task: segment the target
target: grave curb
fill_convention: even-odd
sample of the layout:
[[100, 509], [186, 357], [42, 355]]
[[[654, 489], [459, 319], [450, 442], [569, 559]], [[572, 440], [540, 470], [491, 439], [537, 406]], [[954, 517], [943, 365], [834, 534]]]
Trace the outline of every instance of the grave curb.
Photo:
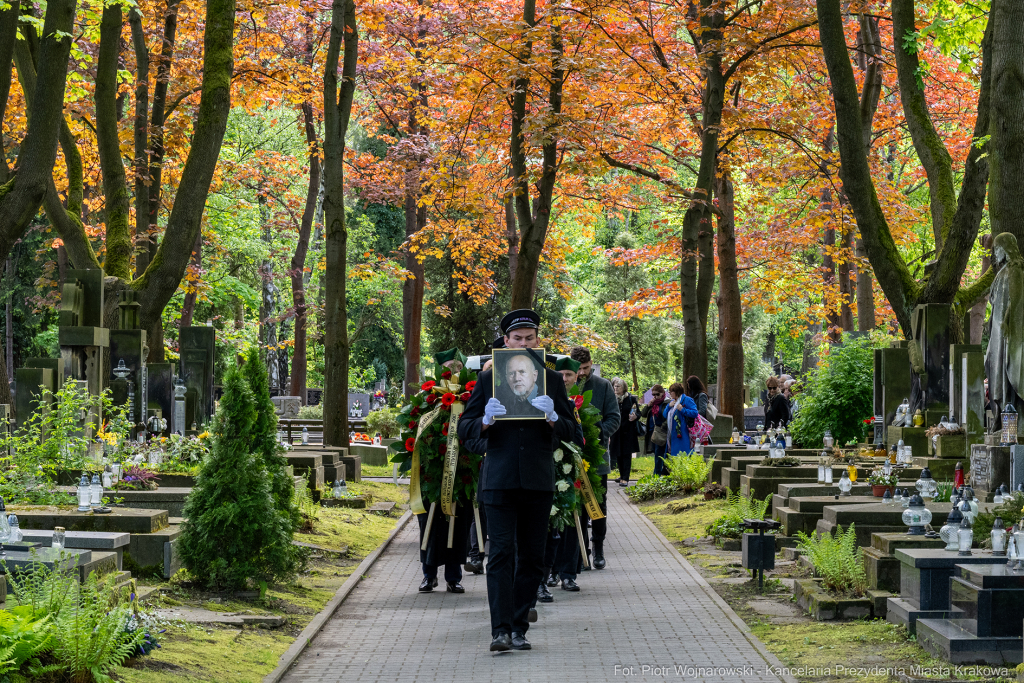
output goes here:
[[[652, 532], [680, 563], [684, 569], [710, 598], [714, 602], [721, 608], [727, 617], [758, 652], [769, 666], [773, 669], [772, 673], [786, 683], [798, 683], [797, 679], [785, 672], [786, 668], [777, 657], [770, 653], [762, 642], [754, 636], [744, 621], [698, 572], [647, 516], [643, 514], [639, 507], [626, 497], [628, 506], [639, 516]], [[625, 496], [624, 492], [619, 490], [619, 494]]]
[[402, 531], [413, 515], [412, 510], [407, 510], [385, 540], [361, 562], [320, 613], [316, 615], [285, 653], [280, 657], [278, 665], [272, 672], [263, 678], [263, 683], [276, 683], [281, 680], [312, 640], [322, 629], [367, 572], [388, 547], [394, 538]]

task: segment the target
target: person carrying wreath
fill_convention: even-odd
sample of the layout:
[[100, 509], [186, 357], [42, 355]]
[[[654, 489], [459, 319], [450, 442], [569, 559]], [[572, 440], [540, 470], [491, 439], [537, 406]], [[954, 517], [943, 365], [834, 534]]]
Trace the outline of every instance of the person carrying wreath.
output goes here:
[[[462, 576], [461, 566], [465, 561], [471, 522], [473, 518], [470, 501], [460, 500], [458, 508], [462, 511], [453, 518], [455, 526], [452, 545], [448, 548], [448, 536], [445, 525], [440, 523], [439, 519], [435, 519], [426, 549], [421, 548], [428, 519], [428, 513], [416, 514], [420, 533], [420, 558], [422, 566], [423, 578], [418, 590], [423, 593], [432, 592], [438, 585], [438, 568], [443, 565], [447, 592], [460, 594], [466, 592], [461, 584]], [[465, 357], [456, 349], [450, 349], [435, 355], [435, 362], [450, 371], [457, 377], [465, 362]], [[461, 448], [473, 453], [482, 454], [486, 448], [486, 441], [482, 439], [464, 441]], [[424, 498], [424, 504], [429, 508], [430, 502], [436, 502]]]
[[[486, 575], [492, 634], [491, 651], [528, 650], [532, 647], [526, 637], [530, 605], [535, 600], [538, 585], [545, 572], [544, 553], [555, 485], [553, 443], [573, 439], [576, 426], [574, 406], [567, 398], [561, 375], [545, 367], [545, 392], [534, 397], [529, 403], [542, 413], [542, 419], [498, 419], [506, 414], [506, 408], [493, 394], [493, 369], [481, 373], [458, 425], [458, 436], [465, 441], [486, 438], [487, 447], [478, 488], [478, 498], [486, 510], [490, 553]], [[506, 348], [539, 348], [539, 315], [532, 310], [520, 309], [503, 316], [501, 325]]]

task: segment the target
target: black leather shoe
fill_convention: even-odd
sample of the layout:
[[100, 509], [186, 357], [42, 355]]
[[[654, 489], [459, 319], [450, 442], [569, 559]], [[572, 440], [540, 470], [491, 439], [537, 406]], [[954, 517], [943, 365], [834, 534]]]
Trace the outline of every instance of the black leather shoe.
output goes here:
[[619, 486], [622, 487], [627, 487], [628, 485], [628, 481], [620, 481]]
[[524, 634], [513, 632], [511, 639], [511, 645], [514, 650], [529, 650], [533, 648], [530, 642], [526, 639]]
[[553, 574], [548, 577], [546, 583], [548, 587], [554, 587], [558, 585], [559, 581], [558, 577]]
[[436, 579], [432, 579], [425, 576], [422, 582], [419, 587], [419, 592], [433, 592], [433, 587], [437, 585]]
[[504, 652], [510, 650], [512, 647], [512, 642], [509, 634], [501, 633], [493, 638], [489, 648], [491, 652]]
[[561, 586], [563, 590], [575, 592], [579, 592], [580, 588], [573, 579], [564, 579]]
[[464, 571], [478, 575], [483, 573], [484, 569], [483, 564], [481, 559], [477, 558], [475, 559], [469, 559], [464, 565]]
[[528, 623], [534, 623], [538, 621], [538, 611], [534, 608], [530, 608], [528, 615]]
[[460, 583], [456, 582], [446, 582], [446, 591], [452, 593], [458, 593], [460, 594], [465, 592], [464, 587]]
[[546, 585], [542, 583], [538, 588], [537, 594], [537, 598], [540, 602], [549, 603], [553, 602], [554, 600], [553, 596]]
[[605, 568], [606, 562], [603, 553], [603, 545], [595, 543], [594, 550], [594, 556], [592, 562], [593, 568], [599, 570]]

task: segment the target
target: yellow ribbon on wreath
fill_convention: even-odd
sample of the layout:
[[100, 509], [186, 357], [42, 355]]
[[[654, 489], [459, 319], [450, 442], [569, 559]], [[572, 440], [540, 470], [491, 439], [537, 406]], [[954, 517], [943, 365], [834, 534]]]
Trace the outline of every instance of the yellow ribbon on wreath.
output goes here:
[[[457, 433], [457, 424], [465, 407], [462, 401], [456, 399], [450, 406], [450, 413], [441, 487], [441, 508], [444, 515], [452, 515], [454, 511], [453, 500], [455, 477], [459, 454], [459, 441]], [[419, 470], [421, 439], [423, 433], [439, 415], [442, 404], [438, 404], [431, 412], [424, 416], [418, 426], [414, 448], [410, 479], [410, 507], [415, 514], [424, 514], [426, 510], [423, 504], [419, 478]], [[445, 380], [439, 380], [431, 391], [440, 395], [450, 393], [458, 397], [462, 386]]]
[[581, 496], [585, 509], [592, 520], [601, 519], [605, 516], [601, 509], [595, 493], [593, 489], [587, 472], [583, 465], [582, 457], [577, 453], [574, 453], [574, 459], [577, 470], [580, 474], [581, 486]]

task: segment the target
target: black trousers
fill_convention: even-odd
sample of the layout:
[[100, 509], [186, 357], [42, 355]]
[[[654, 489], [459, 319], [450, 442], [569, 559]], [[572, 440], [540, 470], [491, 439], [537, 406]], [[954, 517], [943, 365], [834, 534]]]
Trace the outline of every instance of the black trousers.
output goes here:
[[[579, 539], [574, 525], [568, 526], [561, 533], [561, 539], [558, 546], [554, 568], [561, 580], [570, 579], [574, 580], [579, 572], [582, 560], [579, 548]], [[585, 518], [581, 516], [581, 529], [585, 524]]]
[[[549, 532], [545, 546], [544, 559], [544, 573], [537, 587], [538, 590], [546, 581], [548, 575], [557, 564], [557, 555], [564, 536], [558, 536], [558, 532], [552, 529]], [[533, 599], [530, 606], [532, 608], [536, 607], [537, 598], [535, 590]]]
[[[588, 529], [585, 523], [585, 519], [590, 519], [583, 507], [581, 518], [581, 523], [587, 555], [591, 557], [591, 541], [590, 537], [592, 533], [594, 543], [601, 546], [603, 552], [603, 546], [607, 531], [607, 498], [609, 494], [608, 487], [608, 478], [606, 474], [602, 476], [602, 481], [605, 491], [605, 495], [603, 496], [599, 505], [601, 510], [605, 515], [602, 519], [591, 520], [592, 525], [592, 529]], [[582, 558], [578, 562], [582, 567]]]
[[487, 569], [487, 587], [493, 637], [514, 632], [526, 633], [529, 627], [528, 614], [536, 599], [536, 592], [546, 571], [545, 554], [553, 492], [518, 489], [505, 490], [484, 491], [490, 553]]

